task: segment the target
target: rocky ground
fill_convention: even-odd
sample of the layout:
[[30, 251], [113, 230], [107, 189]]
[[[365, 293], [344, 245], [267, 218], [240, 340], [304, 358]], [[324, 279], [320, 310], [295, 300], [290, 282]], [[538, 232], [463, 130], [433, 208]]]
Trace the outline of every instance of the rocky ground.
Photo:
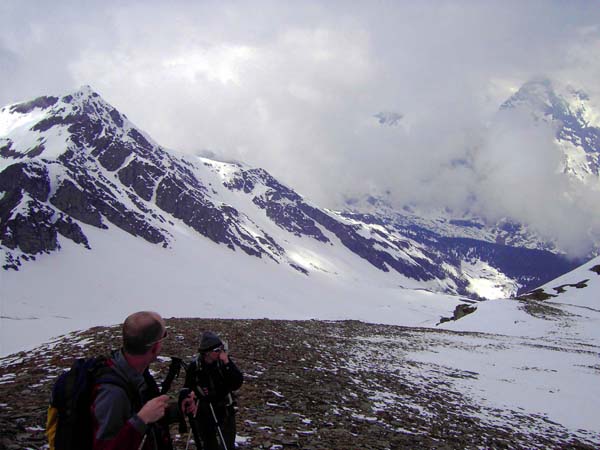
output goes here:
[[[209, 329], [218, 333], [229, 343], [230, 353], [245, 375], [245, 385], [239, 390], [238, 449], [396, 449], [547, 448], [591, 449], [600, 446], [597, 436], [575, 435], [544, 418], [511, 411], [495, 411], [474, 402], [469, 396], [456, 390], [450, 380], [454, 378], [477, 377], [476, 373], [433, 366], [400, 356], [427, 346], [431, 339], [448, 336], [449, 340], [459, 334], [444, 331], [368, 324], [354, 321], [332, 322], [312, 321], [168, 319], [169, 334], [163, 350], [165, 356], [175, 355], [188, 359], [192, 358], [201, 331]], [[0, 449], [43, 449], [45, 444], [44, 427], [48, 397], [53, 380], [77, 357], [104, 354], [119, 345], [120, 327], [103, 328], [99, 327], [66, 336], [30, 352], [16, 354], [0, 360]], [[169, 359], [165, 358], [154, 364], [159, 382], [166, 373]], [[185, 449], [186, 436], [179, 436], [173, 427], [176, 449]], [[182, 375], [171, 388], [174, 393], [184, 379]], [[500, 418], [494, 422], [489, 420], [490, 415]]]

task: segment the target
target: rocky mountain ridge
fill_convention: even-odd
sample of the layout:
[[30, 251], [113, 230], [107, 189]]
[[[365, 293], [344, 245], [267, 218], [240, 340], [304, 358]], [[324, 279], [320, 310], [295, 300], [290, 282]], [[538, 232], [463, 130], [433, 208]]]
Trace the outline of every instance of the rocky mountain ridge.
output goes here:
[[[519, 247], [516, 238], [511, 244], [483, 242], [479, 239], [449, 239], [417, 223], [388, 222], [366, 215], [338, 213], [315, 206], [262, 169], [176, 154], [159, 146], [88, 86], [74, 93], [60, 97], [45, 97], [2, 108], [0, 147], [0, 236], [4, 270], [17, 269], [40, 254], [56, 253], [62, 239], [68, 239], [93, 251], [93, 245], [82, 229], [82, 224], [106, 230], [115, 227], [167, 249], [182, 225], [219, 244], [244, 254], [286, 265], [304, 275], [328, 270], [313, 261], [295, 257], [290, 250], [290, 240], [296, 245], [316, 247], [326, 260], [330, 247], [341, 248], [360, 264], [367, 262], [378, 269], [398, 275], [398, 284], [478, 297], [473, 280], [484, 279], [497, 286], [505, 297], [530, 288], [569, 270], [577, 264], [546, 250]], [[476, 224], [454, 223], [457, 228], [472, 229]], [[515, 265], [514, 261], [531, 261], [526, 264]]]

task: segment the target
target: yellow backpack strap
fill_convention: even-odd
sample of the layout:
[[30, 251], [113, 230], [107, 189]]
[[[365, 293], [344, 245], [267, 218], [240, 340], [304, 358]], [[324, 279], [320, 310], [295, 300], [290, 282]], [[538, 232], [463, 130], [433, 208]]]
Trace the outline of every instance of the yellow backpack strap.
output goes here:
[[58, 409], [50, 405], [48, 408], [47, 416], [46, 431], [46, 435], [48, 440], [49, 446], [49, 450], [55, 450], [55, 441], [56, 433], [58, 422]]

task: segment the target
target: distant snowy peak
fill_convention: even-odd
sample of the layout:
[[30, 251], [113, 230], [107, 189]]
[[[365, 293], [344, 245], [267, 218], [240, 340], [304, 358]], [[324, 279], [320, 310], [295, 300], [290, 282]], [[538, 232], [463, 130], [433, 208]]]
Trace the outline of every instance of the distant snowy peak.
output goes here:
[[537, 79], [524, 84], [521, 89], [502, 105], [501, 109], [506, 110], [517, 108], [525, 110], [532, 114], [534, 118], [552, 122], [556, 127], [556, 138], [565, 155], [563, 171], [584, 182], [596, 184], [600, 182], [600, 112], [592, 104], [588, 95], [582, 91], [569, 86], [563, 87], [546, 79]]
[[392, 207], [392, 202], [385, 196], [366, 195], [362, 198], [353, 198], [346, 201], [345, 213], [350, 214], [369, 214], [379, 218], [387, 223], [403, 228], [410, 227], [418, 227], [444, 237], [463, 238], [475, 239], [487, 242], [539, 250], [559, 251], [553, 243], [541, 238], [528, 229], [526, 225], [518, 223], [508, 218], [502, 218], [492, 223], [479, 216], [462, 211], [454, 211], [447, 208], [425, 208], [414, 205], [406, 205], [400, 209]]
[[526, 107], [532, 112], [543, 113], [543, 115], [548, 116], [555, 120], [576, 120], [581, 128], [589, 127], [600, 128], [600, 113], [592, 104], [588, 94], [571, 86], [563, 86], [548, 79], [538, 78], [525, 83], [518, 91], [501, 106], [502, 109], [518, 107]]

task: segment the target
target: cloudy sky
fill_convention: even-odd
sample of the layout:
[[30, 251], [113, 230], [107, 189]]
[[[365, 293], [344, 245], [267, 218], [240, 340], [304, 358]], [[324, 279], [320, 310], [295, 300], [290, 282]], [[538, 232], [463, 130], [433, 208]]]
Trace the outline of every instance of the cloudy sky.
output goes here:
[[[0, 5], [0, 105], [48, 94], [60, 95], [88, 84], [162, 145], [183, 152], [202, 154], [262, 167], [320, 205], [336, 207], [344, 197], [386, 193], [393, 205], [416, 204], [482, 212], [492, 219], [507, 215], [534, 223], [542, 233], [559, 237], [562, 243], [578, 253], [585, 250], [590, 229], [600, 231], [599, 187], [571, 186], [556, 171], [561, 156], [552, 143], [552, 129], [497, 115], [498, 107], [527, 80], [542, 76], [586, 90], [593, 101], [600, 100], [600, 8], [597, 0], [483, 1], [469, 0], [441, 1], [210, 1], [42, 1], [4, 0]], [[393, 126], [380, 124], [375, 115], [384, 112], [396, 119]]]

